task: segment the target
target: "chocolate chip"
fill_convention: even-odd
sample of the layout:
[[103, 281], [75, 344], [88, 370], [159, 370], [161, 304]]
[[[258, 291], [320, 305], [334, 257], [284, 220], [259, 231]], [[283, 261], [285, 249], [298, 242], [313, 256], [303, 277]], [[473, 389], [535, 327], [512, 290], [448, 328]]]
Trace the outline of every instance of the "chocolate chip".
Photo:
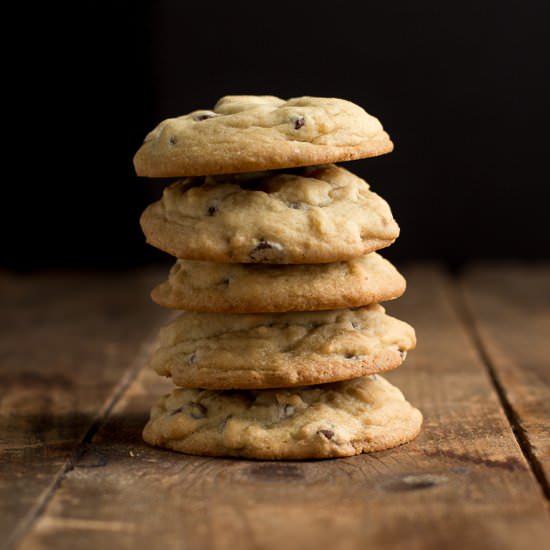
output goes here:
[[183, 407], [179, 407], [170, 412], [170, 416], [174, 416], [175, 415], [183, 412], [184, 411], [184, 407], [182, 406]]
[[208, 216], [214, 216], [214, 215], [218, 210], [216, 206], [210, 206], [207, 211]]
[[330, 440], [333, 438], [334, 434], [335, 433], [331, 430], [325, 429], [319, 429], [317, 433], [324, 436], [326, 439]]
[[297, 118], [294, 123], [294, 129], [297, 130], [301, 128], [305, 124], [305, 120], [303, 116], [301, 116]]
[[212, 113], [204, 113], [196, 115], [193, 118], [193, 120], [198, 121], [204, 121], [204, 120], [212, 118], [216, 116], [216, 113]]
[[193, 365], [196, 361], [196, 353], [194, 352], [188, 357], [187, 362], [188, 365]]
[[358, 323], [354, 321], [353, 320], [351, 324], [354, 329], [359, 329], [360, 327], [359, 323]]
[[175, 136], [171, 136], [169, 139], [169, 143], [172, 145], [175, 145], [177, 142], [177, 138]]
[[250, 257], [253, 261], [260, 262], [271, 262], [276, 259], [280, 259], [281, 256], [280, 251], [282, 251], [282, 246], [277, 243], [274, 243], [261, 239], [256, 246], [252, 249], [250, 253]]
[[255, 246], [255, 250], [272, 249], [273, 247], [269, 242], [265, 241], [260, 241], [256, 247]]
[[199, 403], [194, 402], [190, 404], [190, 416], [195, 419], [202, 419], [206, 417], [208, 412], [206, 407], [203, 405]]

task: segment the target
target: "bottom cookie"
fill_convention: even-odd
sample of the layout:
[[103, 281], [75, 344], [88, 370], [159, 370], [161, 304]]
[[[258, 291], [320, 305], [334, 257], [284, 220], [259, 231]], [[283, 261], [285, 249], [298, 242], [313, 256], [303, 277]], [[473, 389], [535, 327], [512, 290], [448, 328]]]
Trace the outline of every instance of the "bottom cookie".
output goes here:
[[150, 444], [189, 454], [215, 456], [230, 456], [261, 459], [296, 459], [342, 457], [387, 449], [410, 441], [419, 433], [422, 421], [422, 414], [406, 401], [400, 390], [377, 374], [341, 382], [297, 388], [258, 390], [233, 390], [219, 391], [178, 388], [160, 399], [151, 412], [151, 417], [143, 432], [144, 440]]

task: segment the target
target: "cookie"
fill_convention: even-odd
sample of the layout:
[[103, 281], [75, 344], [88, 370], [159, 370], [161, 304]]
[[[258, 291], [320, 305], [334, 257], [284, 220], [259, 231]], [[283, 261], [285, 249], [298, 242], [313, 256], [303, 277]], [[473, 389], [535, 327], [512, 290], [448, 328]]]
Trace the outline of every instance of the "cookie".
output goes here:
[[370, 189], [367, 183], [344, 168], [334, 165], [300, 168], [294, 173], [261, 173], [184, 179], [166, 188], [161, 200], [150, 205], [141, 216], [141, 225], [148, 243], [178, 258], [218, 262], [291, 264], [324, 263], [347, 260], [390, 245], [399, 236], [399, 228], [387, 203]]
[[170, 376], [176, 385], [188, 388], [231, 389], [257, 389], [275, 387], [288, 387], [337, 381], [385, 371], [400, 366], [408, 350], [414, 348], [416, 342], [413, 327], [385, 314], [384, 308], [377, 303], [363, 308], [312, 312], [259, 314], [182, 313], [160, 331], [160, 347], [152, 354], [151, 365], [159, 375]]
[[175, 177], [233, 173], [303, 166], [371, 157], [390, 152], [393, 148], [393, 144], [377, 119], [367, 113], [360, 107], [346, 100], [331, 98], [303, 97], [286, 100], [270, 96], [226, 96], [219, 100], [213, 110], [198, 110], [186, 115], [165, 120], [146, 136], [145, 141], [134, 157], [134, 166], [138, 175], [152, 177]]
[[143, 436], [147, 443], [190, 454], [217, 456], [231, 456], [262, 459], [296, 459], [342, 457], [391, 448], [412, 440], [419, 433], [422, 421], [421, 413], [406, 401], [401, 391], [380, 376], [374, 375], [347, 381], [303, 388], [250, 391], [215, 391], [192, 389], [177, 389], [165, 396], [153, 407], [150, 419], [144, 429]]
[[402, 295], [406, 287], [405, 279], [390, 262], [374, 252], [348, 261], [324, 264], [294, 265], [260, 264], [236, 264], [178, 260], [170, 271], [168, 280], [157, 286], [151, 293], [152, 299], [161, 306], [191, 311], [243, 313], [301, 311], [310, 311], [356, 307], [393, 299]]

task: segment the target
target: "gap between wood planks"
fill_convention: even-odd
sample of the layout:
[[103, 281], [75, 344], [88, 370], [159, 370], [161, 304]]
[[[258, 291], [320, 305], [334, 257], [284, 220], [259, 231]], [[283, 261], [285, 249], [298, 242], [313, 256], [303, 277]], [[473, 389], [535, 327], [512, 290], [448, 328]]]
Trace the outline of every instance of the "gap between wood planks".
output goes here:
[[522, 426], [521, 422], [508, 397], [505, 387], [501, 382], [492, 360], [485, 346], [477, 325], [475, 316], [465, 299], [462, 288], [458, 285], [461, 274], [457, 274], [446, 279], [450, 299], [459, 320], [463, 323], [465, 330], [473, 345], [478, 352], [481, 360], [487, 370], [489, 377], [508, 420], [515, 438], [546, 500], [550, 502], [550, 486], [540, 462], [533, 450], [532, 445], [526, 432]]
[[30, 531], [33, 525], [42, 514], [69, 472], [74, 469], [76, 463], [96, 433], [107, 420], [109, 414], [145, 365], [150, 354], [156, 344], [157, 334], [148, 337], [139, 348], [133, 363], [122, 377], [108, 398], [95, 416], [90, 426], [73, 452], [67, 459], [65, 463], [48, 488], [28, 514], [27, 518], [23, 519], [7, 541], [6, 548], [15, 548], [24, 535]]

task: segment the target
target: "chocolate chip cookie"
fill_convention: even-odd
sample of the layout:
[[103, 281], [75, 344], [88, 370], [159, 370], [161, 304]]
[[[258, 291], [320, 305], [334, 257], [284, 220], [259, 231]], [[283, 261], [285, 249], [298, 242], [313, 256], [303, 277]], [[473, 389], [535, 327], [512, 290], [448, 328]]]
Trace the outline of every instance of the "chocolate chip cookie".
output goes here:
[[294, 167], [349, 160], [380, 155], [393, 150], [393, 144], [377, 119], [367, 113], [360, 107], [346, 100], [331, 98], [303, 97], [286, 100], [271, 96], [226, 96], [219, 100], [212, 110], [198, 110], [186, 115], [165, 120], [146, 136], [145, 141], [134, 157], [134, 165], [138, 175], [152, 177], [173, 177], [210, 175]]
[[269, 314], [232, 314], [184, 312], [160, 331], [160, 346], [152, 356], [151, 365], [159, 375], [170, 376], [176, 385], [188, 388], [229, 389], [253, 389], [296, 386], [337, 381], [385, 371], [399, 366], [404, 359], [407, 351], [414, 348], [416, 342], [413, 327], [386, 314], [382, 306], [374, 304], [357, 309]]
[[254, 391], [214, 391], [195, 389], [177, 389], [165, 396], [153, 407], [150, 419], [143, 432], [144, 440], [151, 444], [190, 454], [218, 456], [231, 456], [261, 459], [296, 459], [341, 457], [391, 448], [414, 439], [419, 432], [422, 421], [422, 414], [406, 401], [401, 391], [380, 376], [375, 375], [342, 382], [303, 388]]
[[242, 263], [299, 264], [336, 262], [353, 258], [390, 245], [399, 236], [399, 228], [387, 203], [370, 189], [367, 183], [344, 168], [334, 165], [300, 168], [293, 172], [260, 173], [184, 179], [166, 188], [161, 200], [149, 206], [141, 216], [142, 228], [149, 243], [181, 259]]
[[168, 280], [157, 286], [152, 292], [152, 299], [161, 306], [191, 311], [245, 313], [266, 312], [310, 311], [356, 307], [397, 298], [404, 293], [406, 285], [405, 280], [390, 262], [374, 252], [348, 261], [323, 264], [299, 265], [213, 263], [187, 260], [178, 260], [170, 271]]

